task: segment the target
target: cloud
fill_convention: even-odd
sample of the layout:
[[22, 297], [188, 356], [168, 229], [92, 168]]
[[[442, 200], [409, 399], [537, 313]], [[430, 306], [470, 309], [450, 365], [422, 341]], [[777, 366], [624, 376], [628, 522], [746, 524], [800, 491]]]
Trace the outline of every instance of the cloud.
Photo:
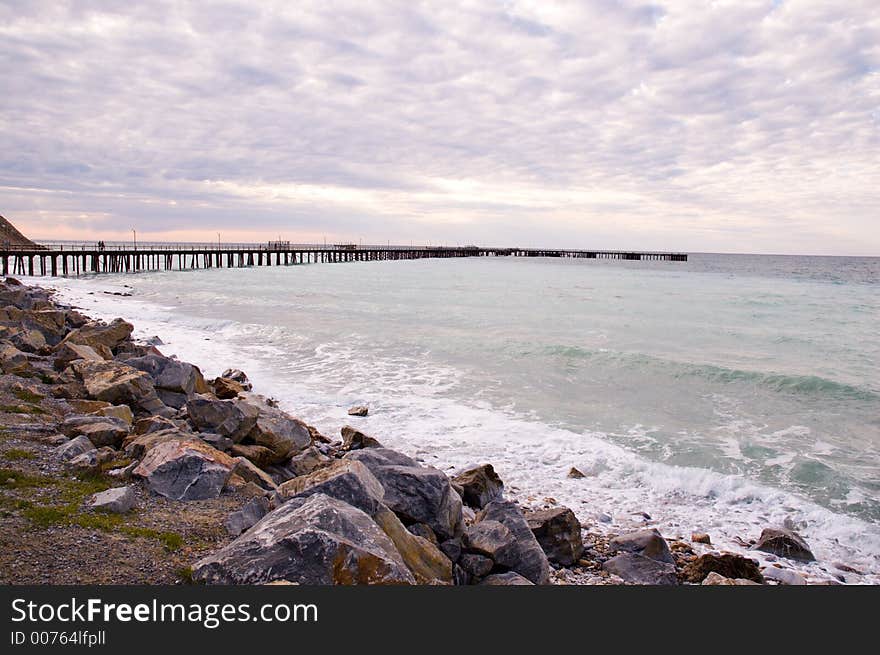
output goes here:
[[146, 237], [212, 240], [220, 230], [240, 238], [349, 239], [732, 251], [880, 254], [880, 201], [880, 14], [871, 0], [836, 5], [809, 0], [714, 2], [523, 2], [384, 3], [154, 3], [129, 7], [90, 2], [6, 2], [0, 5], [0, 56], [5, 92], [0, 111], [0, 207], [23, 231], [44, 238], [111, 238], [135, 228]]

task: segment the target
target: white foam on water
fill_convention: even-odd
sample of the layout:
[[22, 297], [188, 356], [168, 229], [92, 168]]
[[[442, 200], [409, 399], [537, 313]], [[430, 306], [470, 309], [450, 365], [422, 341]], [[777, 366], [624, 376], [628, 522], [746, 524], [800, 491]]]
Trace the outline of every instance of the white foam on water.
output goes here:
[[[846, 574], [847, 582], [880, 584], [880, 526], [825, 508], [795, 494], [756, 483], [742, 476], [653, 462], [607, 440], [601, 432], [562, 430], [515, 413], [512, 408], [496, 408], [481, 399], [456, 399], [453, 392], [462, 372], [428, 363], [423, 356], [378, 359], [359, 352], [356, 335], [320, 345], [292, 360], [291, 355], [301, 337], [286, 329], [191, 317], [174, 307], [102, 293], [106, 291], [129, 291], [110, 279], [40, 279], [28, 281], [57, 289], [60, 298], [105, 321], [120, 315], [135, 324], [135, 339], [158, 335], [165, 343], [160, 350], [196, 364], [211, 378], [230, 366], [245, 370], [259, 392], [277, 398], [285, 409], [318, 427], [325, 434], [336, 435], [341, 426], [352, 421], [387, 444], [451, 474], [474, 463], [491, 462], [505, 482], [507, 495], [527, 504], [542, 505], [547, 497], [572, 508], [593, 531], [613, 532], [647, 526], [656, 527], [667, 537], [689, 539], [691, 532], [710, 532], [714, 548], [740, 552], [766, 563], [774, 557], [742, 548], [736, 539], [756, 538], [764, 526], [794, 525], [808, 541], [818, 561], [812, 564], [787, 563], [815, 579], [829, 579], [833, 573], [832, 562], [844, 562], [867, 575]], [[347, 417], [346, 408], [356, 404], [370, 405], [370, 415], [362, 420]], [[582, 479], [568, 479], [567, 473], [574, 466], [587, 476]], [[803, 426], [790, 426], [788, 433], [802, 434]], [[651, 430], [639, 428], [640, 436], [649, 437]], [[607, 512], [611, 522], [595, 520]], [[693, 545], [699, 553], [710, 547]], [[723, 447], [733, 453], [733, 443]]]

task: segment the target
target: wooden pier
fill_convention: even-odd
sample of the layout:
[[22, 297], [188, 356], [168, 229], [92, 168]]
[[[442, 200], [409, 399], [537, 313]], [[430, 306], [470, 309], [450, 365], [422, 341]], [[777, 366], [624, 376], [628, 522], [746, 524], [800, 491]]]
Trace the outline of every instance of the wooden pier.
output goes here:
[[316, 263], [334, 263], [364, 261], [405, 260], [433, 258], [514, 256], [519, 257], [543, 257], [685, 262], [689, 258], [686, 253], [585, 250], [461, 247], [365, 246], [346, 244], [329, 246], [275, 242], [268, 244], [209, 245], [165, 244], [121, 245], [111, 243], [102, 248], [94, 244], [68, 244], [31, 247], [11, 247], [0, 251], [0, 260], [3, 275], [51, 276], [76, 276], [86, 274], [252, 267], [257, 266], [286, 266]]

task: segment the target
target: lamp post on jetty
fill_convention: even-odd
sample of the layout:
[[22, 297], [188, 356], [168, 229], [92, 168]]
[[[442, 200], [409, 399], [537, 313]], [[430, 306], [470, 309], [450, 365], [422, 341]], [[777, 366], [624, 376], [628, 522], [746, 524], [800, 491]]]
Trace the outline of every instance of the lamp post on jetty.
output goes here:
[[137, 250], [136, 231], [133, 227], [132, 229], [133, 237], [134, 250]]

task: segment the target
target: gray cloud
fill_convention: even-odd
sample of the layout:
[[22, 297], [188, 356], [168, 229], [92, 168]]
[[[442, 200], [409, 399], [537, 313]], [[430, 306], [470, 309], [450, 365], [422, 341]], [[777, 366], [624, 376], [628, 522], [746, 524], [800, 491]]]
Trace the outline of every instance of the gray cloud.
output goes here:
[[600, 2], [325, 3], [153, 3], [110, 10], [98, 2], [0, 2], [0, 55], [5, 98], [0, 108], [0, 205], [4, 214], [38, 238], [112, 236], [136, 229], [159, 238], [213, 239], [218, 229], [240, 238], [348, 239], [780, 252], [880, 254], [877, 189], [880, 183], [880, 14], [871, 0], [840, 5], [805, 0], [726, 2]]

